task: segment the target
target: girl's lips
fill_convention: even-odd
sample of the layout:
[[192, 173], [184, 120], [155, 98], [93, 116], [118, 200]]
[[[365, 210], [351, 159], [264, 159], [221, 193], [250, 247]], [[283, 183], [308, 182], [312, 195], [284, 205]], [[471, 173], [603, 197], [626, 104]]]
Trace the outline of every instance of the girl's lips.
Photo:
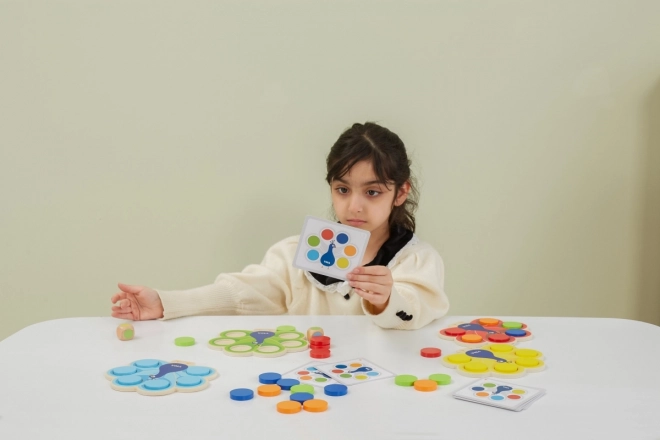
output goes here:
[[362, 220], [354, 219], [351, 219], [347, 220], [347, 223], [353, 226], [357, 226], [362, 225], [366, 223], [366, 221]]

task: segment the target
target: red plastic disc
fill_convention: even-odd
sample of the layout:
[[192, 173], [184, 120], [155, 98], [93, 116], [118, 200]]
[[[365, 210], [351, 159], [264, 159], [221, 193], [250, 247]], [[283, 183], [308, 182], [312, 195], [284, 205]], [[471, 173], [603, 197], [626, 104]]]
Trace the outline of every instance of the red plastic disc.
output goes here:
[[465, 334], [466, 332], [465, 330], [457, 327], [453, 327], [455, 328], [449, 328], [444, 330], [444, 333], [449, 336], [460, 336]]
[[509, 342], [512, 338], [505, 334], [491, 334], [488, 336], [488, 340], [492, 342], [500, 343]]
[[439, 348], [427, 347], [429, 348], [424, 348], [420, 350], [420, 353], [422, 357], [429, 358], [436, 358], [441, 356], [441, 351]]
[[318, 359], [322, 359], [330, 357], [331, 353], [329, 349], [314, 349], [310, 350], [310, 357]]

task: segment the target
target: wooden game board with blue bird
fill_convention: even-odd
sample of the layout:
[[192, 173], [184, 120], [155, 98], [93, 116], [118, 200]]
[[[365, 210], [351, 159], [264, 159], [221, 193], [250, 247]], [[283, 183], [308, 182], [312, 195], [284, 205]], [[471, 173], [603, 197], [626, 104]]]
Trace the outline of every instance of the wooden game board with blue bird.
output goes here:
[[481, 347], [490, 344], [505, 344], [514, 345], [519, 342], [529, 340], [533, 338], [532, 334], [524, 323], [513, 321], [504, 321], [494, 318], [478, 318], [469, 322], [457, 323], [450, 327], [439, 330], [439, 337], [443, 339], [453, 341], [459, 345], [472, 348]]
[[192, 362], [176, 361], [168, 362], [156, 359], [141, 359], [124, 366], [114, 367], [106, 372], [105, 376], [110, 382], [111, 387], [116, 391], [133, 392], [148, 396], [165, 395], [177, 392], [196, 392], [208, 388], [209, 381], [218, 377], [218, 373], [214, 368], [202, 366], [195, 366]]

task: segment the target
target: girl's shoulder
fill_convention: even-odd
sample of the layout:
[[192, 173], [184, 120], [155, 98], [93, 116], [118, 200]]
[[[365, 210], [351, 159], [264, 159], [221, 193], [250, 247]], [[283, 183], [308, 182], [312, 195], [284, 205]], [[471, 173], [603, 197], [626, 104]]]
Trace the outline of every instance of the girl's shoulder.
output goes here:
[[415, 234], [406, 245], [401, 248], [392, 259], [388, 265], [390, 267], [401, 263], [405, 261], [414, 260], [442, 260], [438, 252], [431, 244], [420, 239]]

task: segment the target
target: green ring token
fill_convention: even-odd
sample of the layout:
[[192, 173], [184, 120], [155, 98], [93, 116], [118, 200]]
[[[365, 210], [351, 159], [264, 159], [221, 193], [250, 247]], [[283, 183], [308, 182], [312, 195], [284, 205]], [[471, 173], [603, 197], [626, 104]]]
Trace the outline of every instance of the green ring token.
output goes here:
[[175, 339], [175, 345], [180, 346], [191, 346], [195, 344], [195, 339], [192, 337], [179, 337]]

